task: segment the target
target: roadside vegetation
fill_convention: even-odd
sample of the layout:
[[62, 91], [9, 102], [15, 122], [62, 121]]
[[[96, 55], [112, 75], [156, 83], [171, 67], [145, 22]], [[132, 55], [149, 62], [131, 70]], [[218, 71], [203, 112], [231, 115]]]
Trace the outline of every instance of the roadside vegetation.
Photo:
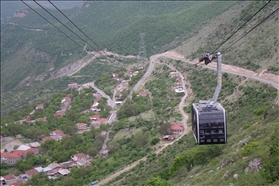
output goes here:
[[[137, 166], [131, 171], [124, 173], [114, 180], [108, 183], [108, 185], [121, 185], [125, 184], [130, 185], [146, 185], [164, 183], [172, 185], [195, 184], [202, 184], [206, 185], [217, 184], [228, 184], [232, 183], [236, 185], [244, 183], [248, 185], [253, 185], [258, 183], [265, 184], [277, 184], [278, 180], [278, 168], [278, 161], [274, 156], [279, 153], [274, 149], [279, 147], [278, 132], [278, 119], [279, 109], [278, 105], [274, 105], [274, 101], [277, 96], [277, 92], [275, 88], [267, 85], [228, 74], [224, 74], [223, 84], [226, 86], [221, 90], [220, 99], [221, 103], [227, 110], [228, 134], [228, 143], [224, 145], [202, 146], [197, 146], [191, 133], [185, 136], [172, 146], [167, 148], [161, 153], [157, 155], [149, 155], [147, 161]], [[216, 83], [215, 73], [211, 70], [201, 69], [198, 71], [192, 66], [176, 61], [171, 62], [180, 70], [186, 70], [192, 85], [192, 90], [196, 96], [193, 103], [200, 99], [210, 98], [213, 94]], [[258, 157], [262, 163], [262, 168], [259, 172], [251, 171], [245, 174], [244, 171], [248, 166], [249, 162]], [[245, 88], [239, 88], [237, 85], [244, 81]], [[227, 90], [228, 86], [231, 88], [236, 85], [236, 90], [232, 91]], [[234, 178], [235, 173], [238, 175], [238, 179]], [[191, 124], [191, 117], [187, 122]], [[237, 98], [230, 99], [233, 95]], [[186, 111], [191, 111], [188, 107]], [[202, 84], [197, 87], [196, 84]], [[224, 176], [227, 170], [227, 176]]]

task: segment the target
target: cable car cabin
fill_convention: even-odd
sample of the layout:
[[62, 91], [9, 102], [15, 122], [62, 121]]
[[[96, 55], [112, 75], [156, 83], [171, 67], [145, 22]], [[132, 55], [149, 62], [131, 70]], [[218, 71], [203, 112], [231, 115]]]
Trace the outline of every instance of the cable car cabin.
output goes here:
[[225, 110], [221, 105], [221, 104], [217, 102], [213, 104], [209, 104], [209, 102], [207, 101], [201, 101], [198, 103], [194, 103], [192, 106], [192, 131], [197, 144], [225, 144], [227, 141], [227, 128], [226, 121]]

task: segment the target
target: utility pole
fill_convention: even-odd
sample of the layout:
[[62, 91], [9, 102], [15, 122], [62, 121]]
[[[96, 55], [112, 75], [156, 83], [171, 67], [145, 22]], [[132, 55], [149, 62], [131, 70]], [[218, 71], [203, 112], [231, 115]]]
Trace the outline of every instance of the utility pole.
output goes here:
[[140, 39], [141, 37], [140, 44], [140, 45], [138, 57], [138, 62], [142, 62], [142, 61], [147, 59], [146, 51], [145, 47], [144, 40], [145, 33], [140, 33]]

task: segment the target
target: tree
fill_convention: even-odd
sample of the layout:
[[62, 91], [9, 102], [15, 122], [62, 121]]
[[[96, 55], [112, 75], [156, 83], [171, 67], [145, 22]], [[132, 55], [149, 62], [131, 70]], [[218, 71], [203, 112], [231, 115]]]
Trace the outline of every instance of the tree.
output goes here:
[[147, 144], [148, 138], [148, 134], [146, 133], [144, 133], [140, 131], [141, 132], [137, 132], [134, 136], [133, 142], [135, 146], [140, 147], [141, 147]]
[[171, 186], [171, 184], [165, 180], [158, 176], [154, 176], [149, 179], [147, 181], [144, 185], [145, 186]]
[[96, 147], [92, 147], [87, 150], [87, 154], [93, 157], [97, 155], [98, 153], [98, 151]]
[[171, 124], [169, 123], [165, 123], [161, 124], [161, 125], [159, 130], [161, 134], [162, 135], [166, 135], [171, 134], [170, 131]]

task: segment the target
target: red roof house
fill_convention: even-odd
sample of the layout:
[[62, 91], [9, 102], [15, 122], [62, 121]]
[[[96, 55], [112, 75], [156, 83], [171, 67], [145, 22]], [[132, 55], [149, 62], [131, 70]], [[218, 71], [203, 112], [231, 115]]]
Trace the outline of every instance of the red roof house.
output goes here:
[[91, 117], [90, 115], [90, 120], [93, 121], [97, 121], [100, 117], [100, 115], [92, 115]]
[[106, 123], [107, 122], [107, 118], [99, 118], [99, 120], [98, 118], [96, 122], [100, 123], [101, 124]]
[[44, 109], [44, 104], [38, 104], [35, 109]]
[[147, 96], [148, 93], [146, 92], [141, 92], [140, 91], [139, 96]]
[[5, 185], [12, 185], [12, 184], [17, 182], [18, 181], [20, 180], [15, 176], [12, 174], [7, 174], [9, 175], [2, 176], [1, 179], [1, 186], [2, 184]]
[[1, 158], [1, 162], [7, 163], [7, 164], [11, 165], [16, 163], [16, 161], [21, 159], [21, 158], [20, 154], [15, 153], [11, 152], [13, 153], [6, 153], [4, 152], [0, 154]]
[[64, 111], [60, 110], [61, 111], [55, 111], [57, 112], [53, 115], [59, 118], [62, 117], [63, 113], [64, 115]]
[[78, 154], [74, 154], [71, 158], [73, 161], [77, 161], [83, 159], [88, 159], [89, 157], [89, 156], [83, 153], [76, 153]]
[[67, 85], [69, 86], [67, 87], [72, 88], [78, 88], [78, 83], [75, 83], [73, 82]]
[[177, 124], [173, 124], [175, 125], [172, 125], [170, 129], [171, 129], [171, 131], [175, 134], [179, 134], [183, 132], [184, 130], [184, 129], [183, 125]]
[[47, 122], [46, 117], [42, 118], [37, 118], [36, 121], [42, 121], [46, 122], [46, 120]]
[[45, 141], [49, 140], [53, 140], [55, 139], [49, 136], [45, 136], [47, 137], [44, 137], [43, 136], [42, 141], [46, 142]]
[[99, 102], [101, 99], [101, 97], [97, 96], [99, 97], [95, 97], [94, 102], [95, 104], [95, 102]]
[[25, 173], [27, 176], [27, 178], [31, 178], [34, 174], [35, 175], [39, 174], [38, 170], [37, 170], [33, 168], [34, 169], [32, 169], [25, 171]]
[[87, 124], [83, 123], [77, 123], [76, 126], [78, 130], [83, 130], [87, 128]]
[[53, 135], [60, 136], [64, 135], [64, 132], [61, 130], [55, 130], [51, 132], [50, 135]]

